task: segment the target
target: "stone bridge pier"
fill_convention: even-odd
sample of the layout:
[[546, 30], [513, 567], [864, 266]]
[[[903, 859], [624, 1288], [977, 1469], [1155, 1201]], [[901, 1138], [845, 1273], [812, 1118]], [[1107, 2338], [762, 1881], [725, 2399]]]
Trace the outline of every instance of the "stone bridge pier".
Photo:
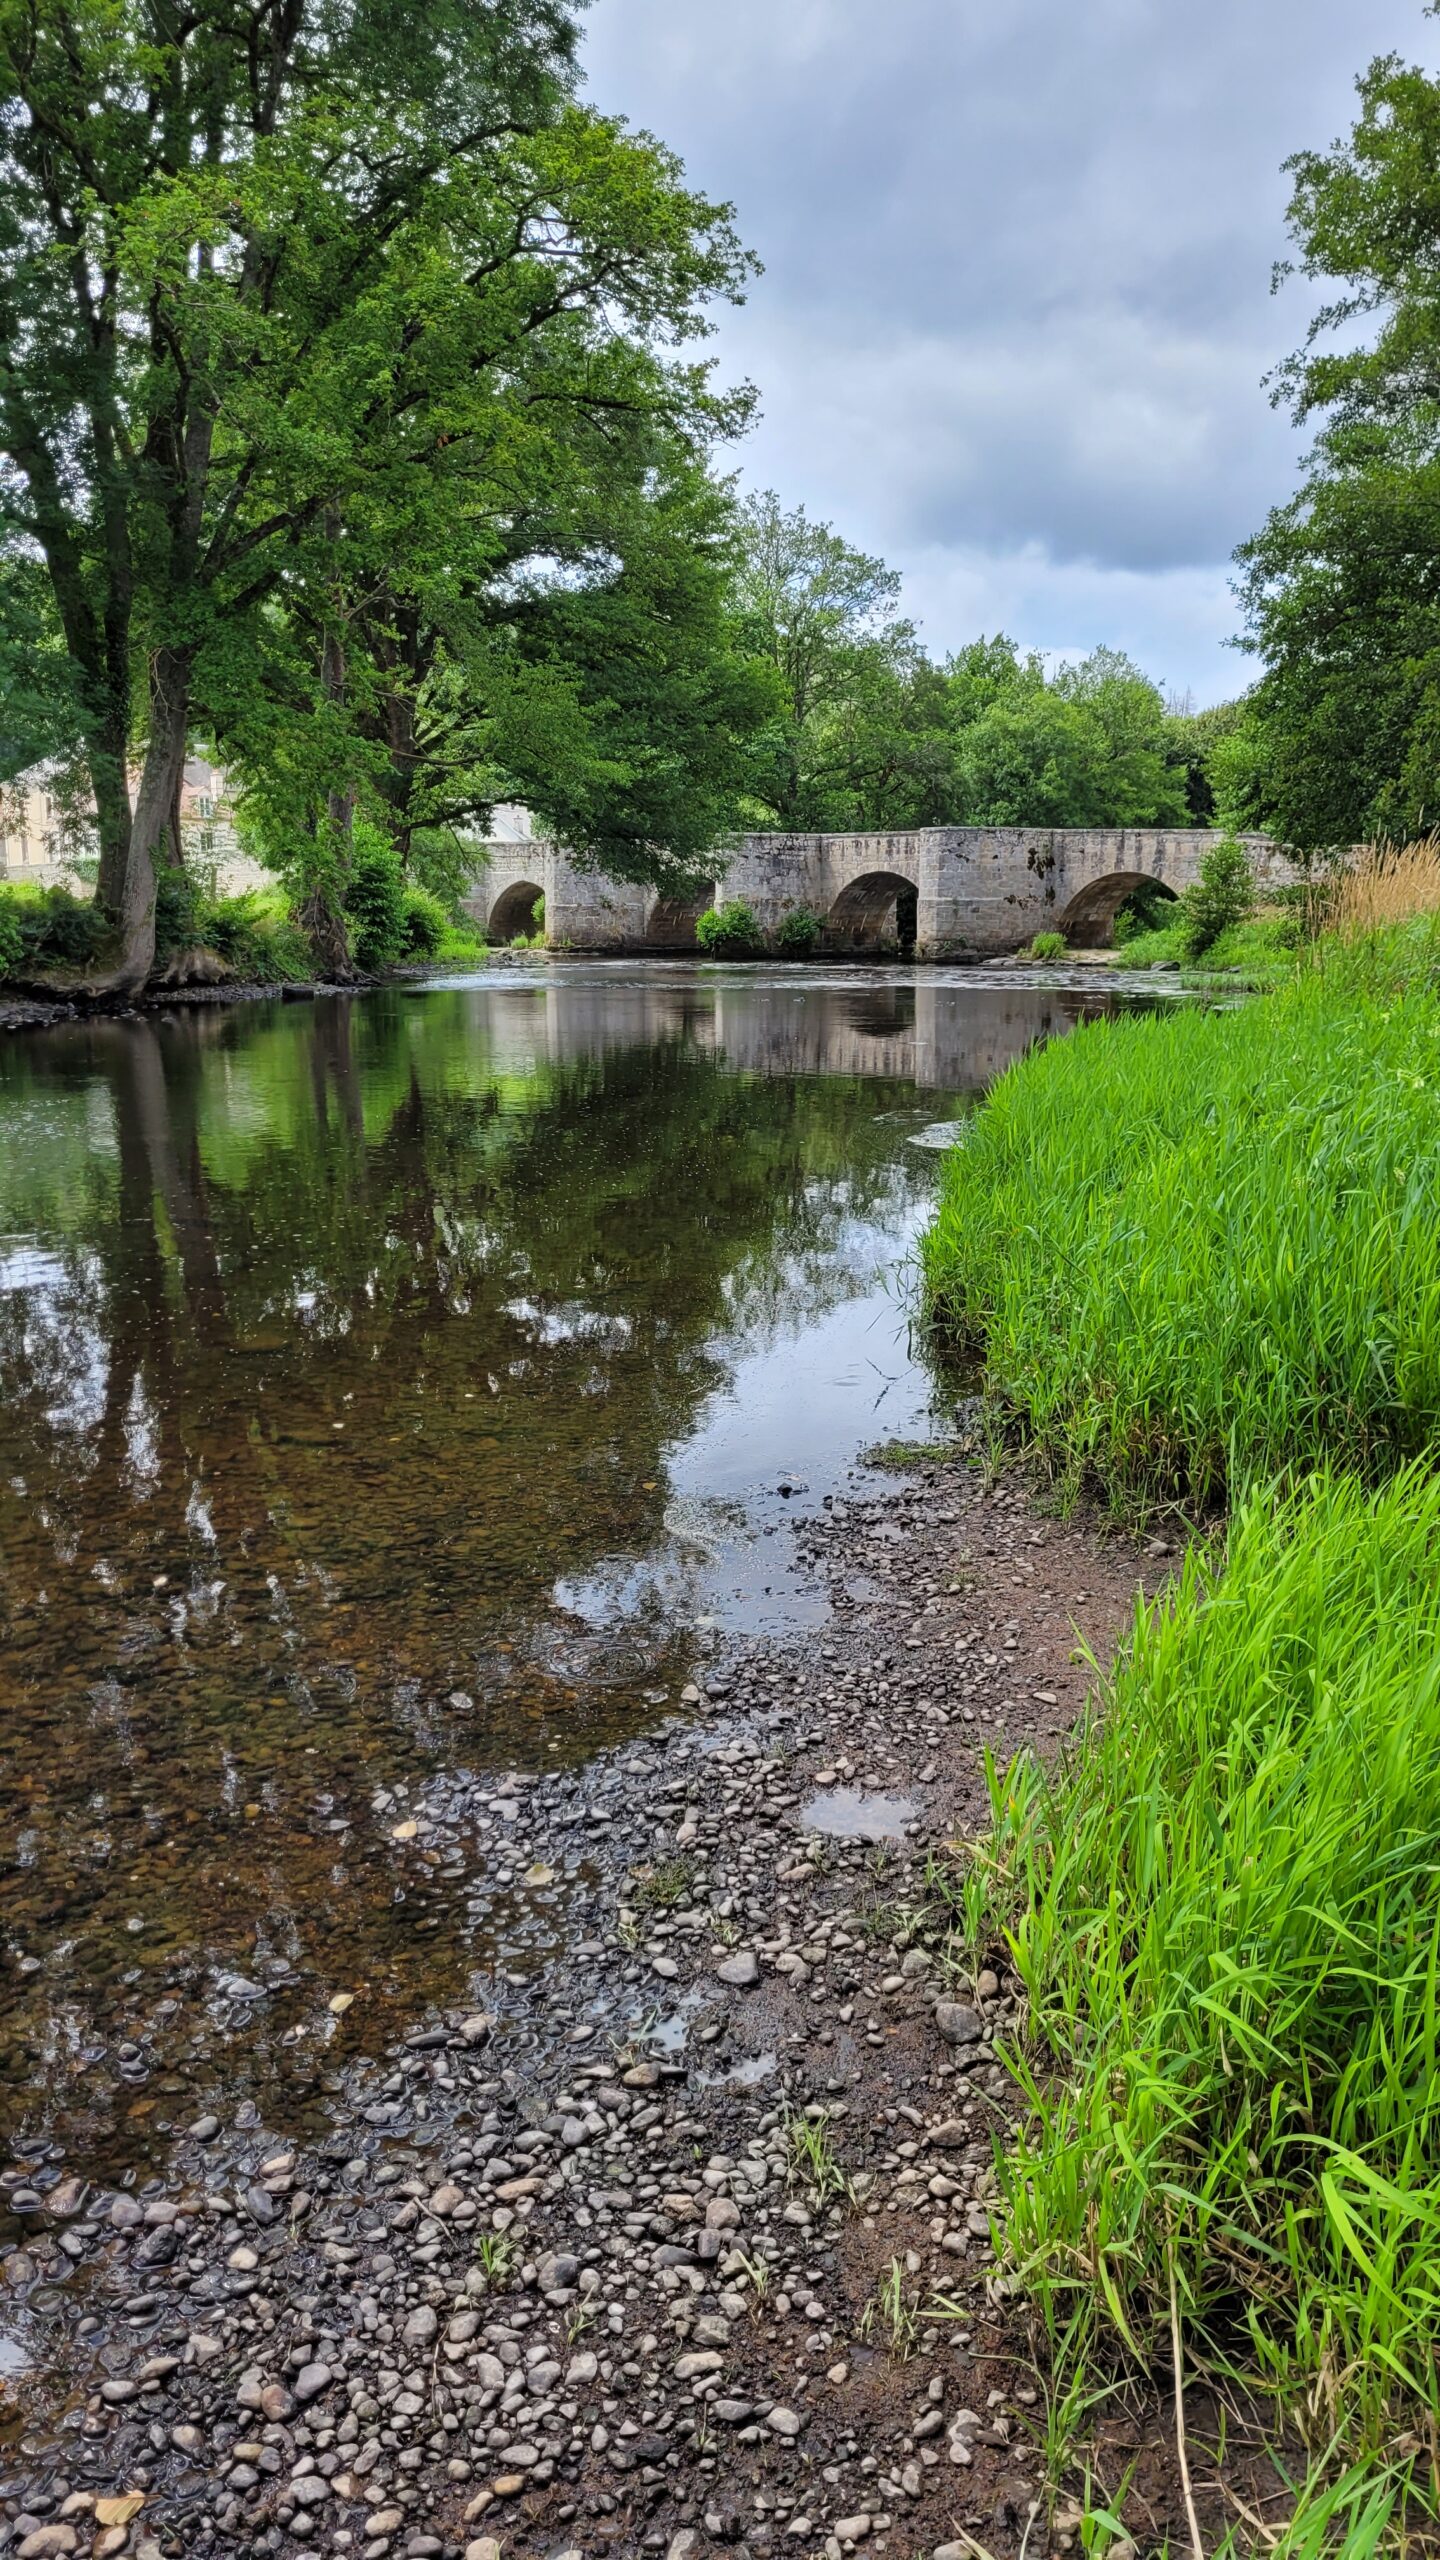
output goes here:
[[[466, 906], [495, 942], [533, 932], [542, 914], [547, 942], [576, 950], [678, 952], [695, 949], [695, 921], [707, 906], [740, 898], [750, 906], [767, 941], [775, 936], [788, 914], [805, 909], [821, 923], [823, 948], [837, 953], [900, 951], [924, 959], [1013, 954], [1040, 931], [1056, 930], [1078, 948], [1105, 943], [1121, 907], [1148, 882], [1177, 897], [1190, 885], [1214, 836], [1210, 830], [942, 828], [886, 834], [749, 836], [715, 857], [713, 872], [688, 896], [661, 898], [650, 888], [611, 881], [544, 839], [524, 838], [493, 843]], [[1266, 837], [1243, 838], [1259, 885], [1276, 888], [1298, 877], [1287, 857]]]

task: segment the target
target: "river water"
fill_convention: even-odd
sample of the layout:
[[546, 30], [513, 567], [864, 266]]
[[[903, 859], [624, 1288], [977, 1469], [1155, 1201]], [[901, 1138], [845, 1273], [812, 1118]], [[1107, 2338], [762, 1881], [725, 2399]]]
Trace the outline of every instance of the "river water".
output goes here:
[[812, 1626], [821, 1606], [792, 1557], [786, 1523], [823, 1500], [873, 1444], [943, 1431], [948, 1402], [913, 1319], [912, 1244], [934, 1194], [944, 1130], [1009, 1060], [1114, 998], [957, 972], [548, 963], [538, 958], [425, 988], [61, 1026], [0, 1043], [0, 1550], [3, 1554], [0, 2143], [31, 2159], [48, 2143], [92, 2172], [134, 2169], [212, 2101], [306, 2104], [347, 2054], [375, 2051], [504, 1956], [505, 1866], [478, 1877], [459, 1850], [412, 1850], [409, 1810], [434, 1789], [582, 1758], [673, 1704], [717, 1629]]

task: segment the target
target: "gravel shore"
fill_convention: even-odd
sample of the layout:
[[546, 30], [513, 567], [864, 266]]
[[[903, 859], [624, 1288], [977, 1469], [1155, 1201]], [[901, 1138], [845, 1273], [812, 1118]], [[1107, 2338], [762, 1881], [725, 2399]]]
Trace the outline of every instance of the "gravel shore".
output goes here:
[[941, 2553], [973, 2533], [995, 2554], [1071, 2548], [1074, 2520], [1044, 2504], [1037, 2379], [1016, 2356], [1014, 2316], [992, 2290], [993, 2139], [1013, 2121], [1015, 2092], [994, 2051], [1015, 2005], [1002, 1970], [959, 1979], [946, 1965], [926, 1860], [983, 1821], [983, 1749], [1058, 1738], [1083, 1702], [1082, 1639], [1104, 1657], [1162, 1546], [1040, 1516], [1021, 1485], [930, 1462], [898, 1482], [864, 1477], [799, 1533], [833, 1613], [814, 1637], [718, 1647], [655, 1728], [573, 1772], [505, 1778], [445, 1808], [387, 1800], [398, 1862], [460, 1830], [537, 1924], [476, 1988], [474, 2008], [418, 2023], [401, 2048], [354, 2066], [329, 2104], [333, 2131], [308, 2149], [249, 2107], [195, 2124], [162, 2178], [107, 2192], [86, 2182], [84, 2161], [28, 2161], [4, 2172], [4, 2546], [21, 2554], [333, 2551], [404, 2557], [656, 2553]]

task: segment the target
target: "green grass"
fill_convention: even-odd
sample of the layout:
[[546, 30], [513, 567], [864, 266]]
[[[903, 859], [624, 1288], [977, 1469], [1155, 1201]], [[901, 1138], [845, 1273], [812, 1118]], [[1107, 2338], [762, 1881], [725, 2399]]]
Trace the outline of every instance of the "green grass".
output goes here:
[[487, 958], [487, 945], [482, 929], [466, 916], [447, 920], [430, 956], [438, 967], [463, 967], [477, 964]]
[[1237, 1483], [1330, 1456], [1372, 1478], [1440, 1442], [1440, 1010], [1429, 988], [1434, 939], [1388, 954], [1328, 958], [1275, 995], [1223, 1014], [1194, 1008], [1102, 1021], [1032, 1054], [1001, 1078], [947, 1163], [942, 1205], [924, 1248], [928, 1291], [938, 1323], [983, 1358], [987, 1389], [1074, 1483], [1090, 1476], [1116, 1498], [1213, 1504]]
[[920, 2330], [920, 2315], [907, 2284], [905, 2267], [900, 2259], [894, 2257], [862, 2309], [856, 2331], [862, 2341], [880, 2339], [896, 2359], [904, 2362], [914, 2351]]
[[811, 2113], [796, 2112], [789, 2117], [785, 2127], [788, 2181], [807, 2188], [817, 2208], [853, 2197], [853, 2185], [838, 2158], [830, 2132], [828, 2115], [821, 2109]]
[[1003, 2167], [1005, 2241], [1016, 2272], [1044, 2315], [1059, 2360], [1072, 2366], [1102, 2342], [1150, 2367], [1166, 2360], [1173, 2300], [1193, 2353], [1270, 2387], [1318, 2460], [1367, 2457], [1405, 2464], [1440, 2424], [1440, 1482], [1416, 1466], [1376, 1493], [1325, 1473], [1283, 1499], [1256, 1493], [1232, 1518], [1226, 1560], [1191, 1555], [1175, 1592], [1137, 1615], [1133, 1640], [1096, 1711], [1056, 1770], [1025, 1756], [991, 1779], [993, 1829], [970, 1863], [963, 1899], [978, 1951], [1005, 1945], [1028, 1993], [1031, 2125]]
[[1271, 989], [1284, 983], [1293, 975], [1301, 922], [1294, 910], [1263, 911], [1225, 931], [1198, 960], [1190, 955], [1187, 925], [1178, 906], [1171, 910], [1176, 920], [1116, 946], [1108, 965], [1119, 972], [1175, 966], [1188, 978], [1232, 977], [1248, 985]]

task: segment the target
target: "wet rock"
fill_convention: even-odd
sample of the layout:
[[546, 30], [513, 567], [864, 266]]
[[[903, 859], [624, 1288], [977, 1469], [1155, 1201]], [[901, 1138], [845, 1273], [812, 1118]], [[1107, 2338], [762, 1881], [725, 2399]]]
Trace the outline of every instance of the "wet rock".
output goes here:
[[979, 2041], [984, 2035], [984, 2020], [975, 2009], [965, 2004], [949, 2001], [938, 2003], [934, 2013], [936, 2027], [946, 2042], [956, 2046], [966, 2046]]

